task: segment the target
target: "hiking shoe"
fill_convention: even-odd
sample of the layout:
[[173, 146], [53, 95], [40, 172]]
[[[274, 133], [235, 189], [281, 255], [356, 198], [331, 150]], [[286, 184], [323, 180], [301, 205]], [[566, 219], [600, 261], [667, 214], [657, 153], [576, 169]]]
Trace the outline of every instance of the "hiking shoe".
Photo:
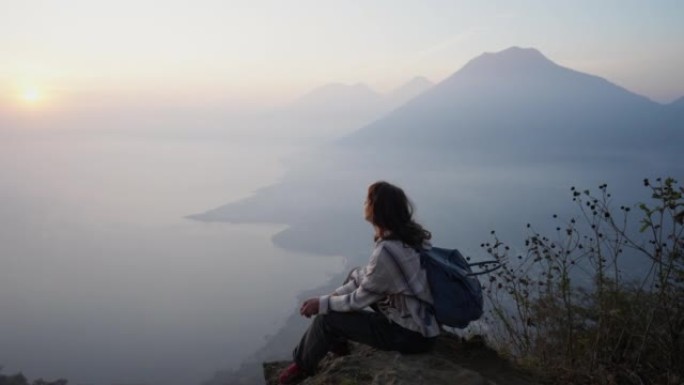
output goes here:
[[298, 383], [308, 376], [306, 373], [300, 366], [293, 362], [279, 373], [278, 380], [280, 385], [292, 385]]

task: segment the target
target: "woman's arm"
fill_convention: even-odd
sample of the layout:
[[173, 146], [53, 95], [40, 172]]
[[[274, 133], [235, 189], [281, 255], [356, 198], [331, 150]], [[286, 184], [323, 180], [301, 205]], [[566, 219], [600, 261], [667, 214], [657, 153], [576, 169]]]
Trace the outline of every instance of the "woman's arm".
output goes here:
[[[320, 297], [318, 303], [318, 313], [325, 314], [330, 311], [347, 312], [360, 310], [380, 300], [388, 295], [392, 286], [393, 278], [391, 275], [392, 269], [387, 265], [389, 261], [387, 254], [382, 245], [378, 245], [371, 256], [369, 263], [361, 275], [357, 272], [358, 284], [351, 292], [334, 296], [326, 295]], [[344, 285], [349, 289], [351, 286]]]
[[343, 285], [334, 290], [331, 296], [335, 296], [348, 294], [352, 292], [357, 289], [362, 279], [365, 274], [365, 267], [356, 267], [351, 270], [346, 279]]
[[[333, 293], [329, 296], [331, 297], [349, 294], [358, 289], [360, 283], [365, 275], [365, 267], [356, 267], [350, 271], [343, 285], [333, 291]], [[319, 313], [320, 305], [320, 297], [315, 297], [304, 301], [300, 308], [300, 314], [308, 318]]]

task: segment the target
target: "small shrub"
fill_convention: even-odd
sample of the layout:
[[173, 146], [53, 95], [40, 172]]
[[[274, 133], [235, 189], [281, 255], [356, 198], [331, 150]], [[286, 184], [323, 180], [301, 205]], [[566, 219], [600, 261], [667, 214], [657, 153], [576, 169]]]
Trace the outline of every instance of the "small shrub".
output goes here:
[[[493, 233], [493, 240], [482, 246], [504, 266], [491, 275], [485, 289], [491, 305], [487, 319], [493, 327], [492, 341], [513, 359], [555, 383], [598, 384], [680, 384], [684, 379], [684, 261], [683, 251], [684, 191], [673, 178], [657, 179], [655, 185], [644, 179], [644, 186], [651, 191], [651, 201], [632, 206], [613, 207], [612, 198], [605, 184], [600, 186], [598, 195], [571, 188], [572, 200], [577, 204], [578, 216], [562, 220], [554, 215], [559, 224], [552, 235], [541, 234], [528, 224], [529, 233], [522, 252], [516, 253]], [[628, 262], [639, 267], [638, 271], [621, 271]], [[640, 213], [640, 220], [635, 224], [630, 219], [635, 212]]]

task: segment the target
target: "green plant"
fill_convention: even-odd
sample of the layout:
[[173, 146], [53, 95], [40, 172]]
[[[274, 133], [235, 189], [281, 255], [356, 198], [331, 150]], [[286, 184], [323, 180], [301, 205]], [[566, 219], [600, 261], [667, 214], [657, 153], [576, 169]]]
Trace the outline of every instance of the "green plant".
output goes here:
[[[493, 327], [492, 341], [513, 359], [555, 382], [598, 384], [680, 384], [684, 377], [684, 260], [683, 252], [684, 190], [671, 178], [643, 182], [651, 193], [651, 200], [634, 206], [613, 207], [613, 199], [605, 184], [600, 186], [598, 195], [571, 188], [572, 198], [577, 205], [579, 214], [562, 222], [556, 215], [552, 216], [560, 222], [553, 235], [543, 235], [528, 225], [529, 232], [522, 253], [515, 253], [493, 233], [493, 241], [481, 245], [504, 266], [491, 276], [486, 291], [491, 305], [487, 318]], [[642, 214], [637, 226], [629, 220], [636, 210]], [[638, 266], [637, 271], [622, 271], [627, 265]]]

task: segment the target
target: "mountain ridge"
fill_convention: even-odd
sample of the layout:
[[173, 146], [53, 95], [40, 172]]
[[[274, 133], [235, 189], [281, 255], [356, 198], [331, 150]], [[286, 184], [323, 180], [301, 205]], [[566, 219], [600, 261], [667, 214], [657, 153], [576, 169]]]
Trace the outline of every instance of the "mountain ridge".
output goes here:
[[684, 96], [681, 97], [670, 103], [667, 105], [674, 107], [684, 108]]
[[339, 137], [367, 124], [399, 107], [431, 87], [432, 83], [423, 77], [414, 77], [390, 92], [382, 93], [376, 91], [364, 83], [347, 84], [341, 83], [329, 83], [313, 89], [286, 105], [277, 108], [277, 121], [283, 126], [295, 127], [299, 133], [314, 138], [331, 140]]
[[396, 101], [395, 104], [399, 106], [425, 92], [435, 85], [435, 84], [423, 76], [416, 76], [392, 90], [386, 96]]
[[319, 103], [324, 102], [346, 102], [356, 99], [366, 100], [383, 99], [407, 101], [423, 92], [435, 84], [423, 76], [415, 76], [386, 93], [379, 92], [366, 84], [361, 82], [349, 84], [338, 82], [332, 82], [316, 87], [295, 99], [291, 104], [294, 106]]
[[360, 99], [364, 101], [379, 101], [383, 96], [364, 83], [358, 83], [350, 85], [342, 83], [329, 83], [321, 86], [317, 87], [301, 96], [294, 101], [293, 105], [305, 105], [338, 102], [345, 102], [354, 99]]
[[[668, 144], [677, 133], [659, 124], [665, 106], [625, 89], [602, 78], [563, 67], [551, 61], [537, 50], [514, 47], [497, 53], [487, 53], [476, 57], [450, 76], [396, 110], [357, 130], [339, 140], [337, 144], [359, 146], [383, 143], [396, 146], [442, 146], [462, 143], [464, 148], [484, 145], [500, 139], [529, 151], [540, 141], [545, 140], [554, 147], [553, 151], [572, 151], [571, 146], [580, 148], [605, 146], [631, 148], [644, 145], [646, 139], [651, 139], [652, 130], [667, 131], [666, 139], [653, 145]], [[585, 137], [591, 143], [581, 143], [580, 136]]]

